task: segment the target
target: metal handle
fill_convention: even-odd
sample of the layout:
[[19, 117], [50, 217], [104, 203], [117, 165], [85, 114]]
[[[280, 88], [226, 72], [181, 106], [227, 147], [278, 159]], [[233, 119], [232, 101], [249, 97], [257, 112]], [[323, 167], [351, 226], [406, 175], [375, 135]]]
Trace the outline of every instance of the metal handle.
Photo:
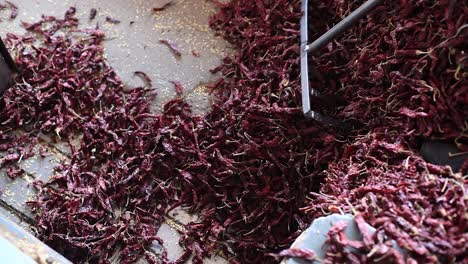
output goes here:
[[316, 52], [336, 38], [344, 32], [353, 27], [355, 23], [363, 17], [367, 15], [383, 2], [383, 0], [369, 0], [366, 2], [336, 25], [312, 43], [308, 45], [306, 45], [304, 51], [309, 52], [315, 53]]

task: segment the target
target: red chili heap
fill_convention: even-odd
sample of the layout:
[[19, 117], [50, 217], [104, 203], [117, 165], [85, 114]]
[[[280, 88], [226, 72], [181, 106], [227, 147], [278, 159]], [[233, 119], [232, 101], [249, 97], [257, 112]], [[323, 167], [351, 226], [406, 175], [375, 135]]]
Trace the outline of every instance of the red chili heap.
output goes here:
[[[216, 3], [221, 10], [212, 18], [211, 25], [236, 47], [238, 52], [215, 70], [225, 75], [212, 87], [218, 99], [205, 117], [192, 116], [189, 105], [179, 99], [166, 103], [163, 115], [151, 115], [149, 105], [154, 96], [150, 80], [146, 80], [146, 87], [126, 88], [103, 57], [102, 41], [104, 34], [98, 30], [78, 30], [72, 7], [63, 18], [45, 17], [38, 23], [25, 25], [26, 29], [44, 37], [39, 38], [8, 35], [7, 41], [23, 74], [0, 101], [0, 148], [10, 148], [10, 155], [25, 150], [5, 142], [15, 129], [27, 130], [30, 143], [40, 133], [54, 135], [64, 140], [77, 132], [83, 135], [80, 146], [72, 149], [71, 160], [59, 166], [55, 175], [46, 183], [38, 183], [38, 198], [30, 203], [37, 215], [37, 228], [42, 239], [74, 262], [106, 262], [117, 252], [122, 263], [132, 263], [144, 256], [150, 263], [168, 263], [167, 252], [157, 255], [148, 250], [152, 243], [162, 243], [156, 234], [168, 211], [181, 206], [202, 217], [198, 222], [188, 224], [180, 242], [186, 251], [176, 263], [181, 263], [193, 256], [193, 263], [201, 263], [206, 256], [221, 250], [235, 263], [265, 263], [276, 262], [271, 255], [287, 248], [315, 217], [341, 211], [354, 213], [360, 224], [366, 222], [378, 229], [374, 235], [364, 234], [362, 242], [356, 243], [344, 239], [339, 225], [328, 235], [331, 245], [325, 263], [379, 261], [402, 262], [403, 254], [391, 248], [394, 240], [411, 262], [463, 262], [467, 244], [466, 179], [448, 168], [427, 164], [417, 152], [419, 136], [455, 139], [463, 151], [467, 150], [468, 85], [466, 79], [467, 58], [463, 46], [467, 36], [467, 11], [463, 1], [387, 1], [383, 7], [322, 51], [311, 65], [316, 69], [311, 79], [319, 91], [344, 98], [349, 104], [329, 113], [344, 119], [358, 119], [364, 124], [363, 128], [343, 136], [304, 118], [301, 111], [298, 38], [301, 0], [234, 0], [226, 4]], [[364, 1], [325, 1], [311, 2], [312, 37], [322, 33]], [[467, 173], [467, 161], [461, 171]]]

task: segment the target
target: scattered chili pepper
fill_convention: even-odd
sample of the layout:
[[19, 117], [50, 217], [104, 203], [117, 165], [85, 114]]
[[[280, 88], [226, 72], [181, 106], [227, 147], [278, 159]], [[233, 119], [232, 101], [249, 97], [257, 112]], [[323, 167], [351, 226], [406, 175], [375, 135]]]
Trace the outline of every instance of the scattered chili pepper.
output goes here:
[[113, 24], [117, 24], [121, 23], [121, 21], [117, 19], [111, 18], [113, 17], [106, 16], [106, 21]]
[[165, 45], [178, 57], [180, 57], [182, 54], [180, 49], [177, 44], [169, 40], [161, 39], [159, 42]]
[[161, 5], [162, 6], [153, 7], [153, 12], [158, 12], [163, 11], [167, 8], [173, 4], [173, 1], [167, 1], [167, 2]]
[[290, 249], [286, 249], [277, 254], [276, 255], [276, 256], [281, 257], [295, 258], [307, 261], [315, 261], [318, 259], [317, 258], [316, 254], [312, 251], [306, 249], [292, 248]]
[[170, 81], [174, 86], [177, 94], [183, 94], [184, 90], [184, 88], [182, 84], [178, 81]]
[[10, 19], [15, 19], [17, 17], [18, 13], [18, 9], [17, 5], [16, 5], [13, 3], [9, 1], [5, 1], [9, 6], [11, 11], [10, 15]]
[[24, 170], [15, 166], [11, 166], [7, 168], [7, 176], [13, 179], [16, 178], [20, 176], [24, 173]]
[[94, 20], [97, 14], [97, 10], [96, 8], [92, 8], [90, 9], [89, 20]]
[[152, 86], [152, 81], [150, 77], [145, 73], [141, 71], [135, 71], [134, 74], [139, 77], [144, 81], [146, 86], [149, 88], [153, 87]]
[[43, 158], [44, 158], [50, 155], [50, 154], [47, 148], [43, 147], [44, 146], [39, 146], [38, 150], [39, 152], [40, 157]]
[[[0, 4], [0, 11], [4, 9], [10, 9], [10, 19], [15, 19], [17, 17], [18, 13], [18, 9], [17, 5], [9, 1], [5, 1], [5, 4], [1, 3]], [[1, 22], [1, 18], [0, 20]]]
[[191, 52], [194, 57], [200, 57], [200, 53], [198, 51], [194, 50], [191, 51]]

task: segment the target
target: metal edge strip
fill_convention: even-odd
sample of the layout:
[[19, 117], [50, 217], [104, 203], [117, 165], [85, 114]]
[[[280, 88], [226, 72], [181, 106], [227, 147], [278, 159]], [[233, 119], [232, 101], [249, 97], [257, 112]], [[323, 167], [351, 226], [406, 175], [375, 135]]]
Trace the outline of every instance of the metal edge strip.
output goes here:
[[306, 49], [308, 42], [308, 0], [302, 0], [302, 17], [300, 23], [300, 47], [301, 81], [302, 103], [303, 113], [307, 116], [309, 116], [311, 110], [310, 99], [308, 65], [308, 55], [305, 49]]
[[[36, 262], [42, 264], [50, 263], [65, 264], [72, 264], [67, 259], [49, 247], [35, 237], [13, 222], [0, 213], [0, 237], [8, 241], [17, 248], [25, 255], [28, 256]], [[0, 251], [5, 249], [1, 248], [0, 247]]]

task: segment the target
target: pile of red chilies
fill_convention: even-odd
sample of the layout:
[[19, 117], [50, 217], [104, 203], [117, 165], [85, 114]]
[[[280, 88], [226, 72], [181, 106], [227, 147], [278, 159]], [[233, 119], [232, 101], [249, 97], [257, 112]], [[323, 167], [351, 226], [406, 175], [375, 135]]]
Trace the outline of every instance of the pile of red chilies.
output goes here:
[[[419, 137], [453, 139], [466, 152], [468, 103], [467, 62], [463, 46], [468, 32], [466, 8], [461, 1], [390, 1], [342, 37], [325, 48], [313, 62], [315, 70], [312, 79], [316, 89], [345, 99], [346, 105], [325, 111], [344, 120], [354, 119], [364, 123], [361, 128], [344, 135], [303, 117], [300, 104], [299, 45], [300, 0], [235, 0], [226, 4], [215, 2], [220, 9], [210, 24], [236, 47], [238, 52], [213, 71], [225, 76], [211, 87], [217, 99], [208, 114], [202, 117], [192, 115], [189, 105], [179, 99], [167, 102], [161, 115], [150, 113], [150, 104], [157, 90], [151, 87], [126, 88], [104, 58], [102, 44], [105, 35], [98, 29], [80, 29], [72, 7], [63, 18], [44, 16], [40, 22], [24, 25], [32, 34], [7, 36], [7, 41], [23, 74], [0, 101], [0, 149], [9, 153], [1, 164], [8, 167], [12, 178], [22, 175], [15, 163], [23, 156], [33, 155], [31, 145], [41, 133], [66, 141], [75, 134], [83, 135], [79, 146], [71, 145], [71, 159], [61, 164], [48, 182], [37, 182], [38, 196], [30, 204], [37, 216], [36, 226], [40, 238], [74, 262], [106, 262], [117, 253], [121, 263], [132, 263], [143, 257], [151, 263], [169, 263], [167, 252], [152, 252], [150, 245], [163, 242], [156, 234], [168, 212], [179, 206], [201, 217], [198, 221], [186, 225], [180, 241], [186, 252], [174, 263], [182, 263], [192, 257], [193, 263], [201, 263], [205, 257], [221, 251], [234, 263], [276, 263], [275, 254], [288, 247], [315, 217], [338, 212], [353, 212], [359, 225], [370, 224], [378, 230], [373, 235], [364, 231], [362, 242], [348, 241], [343, 234], [343, 226], [335, 226], [328, 236], [330, 247], [324, 263], [385, 261], [394, 262], [463, 262], [467, 244], [466, 185], [467, 162], [460, 173], [424, 162], [417, 151]], [[318, 36], [363, 2], [335, 1], [311, 2], [312, 37]], [[10, 131], [24, 130], [23, 136], [16, 136]]]
[[[468, 89], [467, 74], [468, 58], [464, 44], [468, 38], [468, 10], [463, 1], [403, 1], [388, 1], [333, 44], [329, 45], [313, 63], [316, 70], [315, 80], [316, 88], [325, 94], [332, 94], [344, 98], [349, 104], [337, 110], [334, 114], [343, 119], [355, 119], [365, 123], [365, 128], [349, 139], [338, 161], [332, 162], [324, 173], [325, 182], [319, 193], [312, 194], [311, 202], [303, 209], [315, 216], [336, 212], [350, 212], [358, 215], [377, 229], [377, 233], [360, 243], [353, 245], [338, 232], [330, 237], [332, 245], [325, 262], [330, 263], [379, 263], [385, 260], [392, 263], [462, 263], [467, 261], [466, 257], [468, 233], [467, 200], [466, 192], [467, 184], [468, 160], [464, 164], [460, 173], [454, 173], [447, 167], [434, 166], [422, 160], [418, 152], [418, 142], [423, 138], [437, 138], [455, 141], [462, 152], [468, 151], [468, 123], [466, 119], [468, 111]], [[358, 7], [364, 1], [313, 1], [311, 9], [313, 36], [321, 33]], [[395, 242], [402, 250], [395, 250], [392, 246]], [[354, 253], [349, 248], [358, 249]]]

